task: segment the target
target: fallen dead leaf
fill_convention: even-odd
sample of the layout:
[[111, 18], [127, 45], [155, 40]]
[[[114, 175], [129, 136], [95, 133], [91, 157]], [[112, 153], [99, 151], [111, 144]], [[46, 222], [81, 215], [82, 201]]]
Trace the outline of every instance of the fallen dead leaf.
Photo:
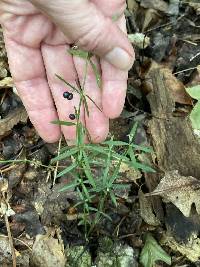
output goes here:
[[153, 212], [153, 209], [151, 203], [147, 197], [146, 198], [144, 194], [140, 189], [138, 193], [139, 198], [140, 208], [140, 214], [143, 220], [148, 224], [153, 226], [157, 226], [160, 225], [160, 222]]
[[166, 12], [168, 9], [168, 3], [164, 2], [166, 1], [160, 0], [156, 0], [152, 1], [146, 0], [141, 0], [140, 4], [142, 7], [156, 10], [163, 12]]
[[166, 202], [170, 202], [174, 204], [183, 214], [186, 218], [190, 216], [191, 206], [193, 204], [195, 204], [196, 210], [199, 215], [200, 213], [200, 181], [195, 178], [191, 176], [186, 177], [179, 174], [178, 171], [171, 171], [167, 173], [166, 173], [156, 188], [153, 192], [149, 194], [145, 194], [146, 196], [150, 195], [153, 196], [157, 195], [161, 196], [164, 200]]
[[26, 111], [24, 107], [19, 107], [8, 114], [4, 119], [0, 120], [0, 137], [4, 136], [16, 125], [20, 122], [26, 123], [28, 116]]
[[192, 105], [192, 99], [187, 93], [185, 89], [184, 84], [175, 77], [169, 69], [165, 68], [163, 68], [163, 72], [166, 84], [170, 90], [171, 90], [174, 97], [174, 101], [181, 104]]
[[133, 34], [129, 34], [128, 37], [130, 42], [135, 46], [136, 46], [141, 49], [144, 49], [149, 46], [150, 42], [150, 38], [146, 36], [142, 33], [135, 33]]
[[3, 88], [12, 88], [14, 86], [13, 81], [13, 79], [11, 77], [7, 77], [1, 80], [0, 81], [0, 89]]
[[38, 235], [35, 242], [33, 246], [32, 253], [31, 263], [36, 267], [57, 267], [55, 266], [64, 267], [66, 262], [62, 244], [59, 243], [58, 239], [56, 239], [48, 235]]
[[195, 234], [191, 236], [187, 243], [179, 243], [172, 237], [170, 233], [168, 233], [162, 238], [161, 243], [164, 245], [168, 246], [173, 250], [176, 252], [178, 251], [179, 252], [183, 255], [187, 257], [190, 261], [194, 262], [198, 262], [200, 257], [200, 240]]
[[[122, 163], [120, 166], [119, 173], [123, 176], [122, 181], [133, 182], [136, 184], [137, 184], [137, 180], [139, 180], [142, 176], [141, 172], [139, 170], [132, 168], [128, 165], [126, 163]], [[117, 162], [113, 164], [115, 165], [116, 167]], [[121, 180], [119, 177], [119, 181]]]

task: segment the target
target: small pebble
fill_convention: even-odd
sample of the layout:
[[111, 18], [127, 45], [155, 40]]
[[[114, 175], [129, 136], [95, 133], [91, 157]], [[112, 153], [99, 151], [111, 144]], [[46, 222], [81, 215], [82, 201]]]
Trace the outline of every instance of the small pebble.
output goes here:
[[70, 114], [69, 117], [71, 120], [75, 120], [76, 118], [77, 117], [73, 114]]

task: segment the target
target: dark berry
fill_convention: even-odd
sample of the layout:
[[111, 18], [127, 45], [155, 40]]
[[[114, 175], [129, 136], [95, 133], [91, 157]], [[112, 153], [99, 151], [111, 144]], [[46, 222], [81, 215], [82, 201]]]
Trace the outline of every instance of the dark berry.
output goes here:
[[69, 94], [67, 99], [70, 100], [74, 99], [73, 98], [73, 94], [71, 93]]
[[68, 98], [70, 94], [69, 92], [64, 92], [63, 95], [63, 97], [68, 99]]
[[63, 97], [67, 99], [68, 100], [72, 100], [73, 98], [73, 94], [69, 92], [64, 92], [63, 95]]
[[69, 117], [71, 120], [75, 120], [76, 118], [77, 117], [73, 114], [70, 114]]

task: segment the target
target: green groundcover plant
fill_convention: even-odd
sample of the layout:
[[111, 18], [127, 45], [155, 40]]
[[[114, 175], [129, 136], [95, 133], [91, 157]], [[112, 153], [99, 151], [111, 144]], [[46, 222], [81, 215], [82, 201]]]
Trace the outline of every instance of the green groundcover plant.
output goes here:
[[[139, 162], [136, 155], [139, 152], [148, 153], [152, 151], [150, 148], [139, 146], [134, 144], [134, 139], [137, 129], [137, 124], [134, 125], [128, 137], [129, 141], [125, 142], [114, 140], [114, 137], [100, 144], [84, 143], [85, 135], [91, 141], [88, 131], [80, 121], [80, 109], [83, 105], [86, 115], [89, 116], [88, 101], [92, 101], [95, 106], [100, 110], [101, 110], [89, 96], [84, 94], [84, 88], [87, 75], [87, 70], [90, 63], [95, 74], [97, 84], [101, 88], [101, 78], [95, 65], [92, 60], [92, 54], [76, 49], [70, 49], [69, 53], [75, 56], [78, 56], [85, 60], [85, 72], [83, 84], [81, 86], [78, 82], [76, 88], [57, 74], [57, 78], [64, 82], [66, 86], [71, 92], [66, 91], [62, 96], [68, 100], [72, 100], [74, 92], [79, 94], [80, 98], [78, 108], [74, 108], [74, 114], [70, 114], [71, 121], [55, 121], [52, 123], [67, 126], [74, 126], [76, 129], [76, 142], [74, 146], [67, 146], [62, 148], [58, 156], [51, 160], [52, 164], [58, 161], [70, 159], [71, 164], [58, 173], [57, 178], [61, 177], [70, 173], [74, 177], [73, 181], [62, 188], [61, 191], [70, 190], [75, 190], [78, 195], [80, 200], [74, 207], [81, 206], [83, 213], [79, 223], [80, 224], [85, 226], [85, 232], [88, 236], [94, 228], [100, 221], [105, 216], [108, 220], [112, 220], [106, 213], [106, 203], [110, 202], [117, 207], [118, 200], [117, 197], [117, 190], [127, 189], [127, 184], [118, 183], [119, 171], [122, 163], [126, 164], [132, 168], [141, 170], [145, 172], [153, 172], [154, 170], [150, 167]], [[100, 169], [100, 174], [98, 177], [93, 170]]]

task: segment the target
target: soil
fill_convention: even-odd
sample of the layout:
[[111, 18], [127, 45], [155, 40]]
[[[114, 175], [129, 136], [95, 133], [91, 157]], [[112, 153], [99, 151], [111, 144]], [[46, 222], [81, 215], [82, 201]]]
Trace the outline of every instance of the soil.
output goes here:
[[[137, 145], [152, 146], [154, 152], [149, 155], [139, 155], [141, 162], [146, 163], [156, 169], [155, 173], [140, 173], [136, 175], [126, 170], [122, 171], [122, 180], [128, 181], [130, 185], [128, 191], [122, 194], [117, 209], [108, 203], [107, 213], [111, 217], [112, 222], [105, 218], [94, 230], [88, 241], [85, 237], [84, 227], [79, 224], [79, 212], [73, 208], [78, 201], [78, 197], [74, 191], [58, 192], [73, 177], [69, 175], [53, 183], [53, 177], [55, 166], [48, 167], [52, 158], [58, 154], [58, 144], [46, 144], [36, 133], [14, 88], [7, 61], [2, 32], [0, 30], [0, 174], [1, 211], [6, 204], [7, 214], [0, 217], [0, 266], [13, 266], [12, 251], [10, 247], [12, 239], [17, 257], [17, 266], [25, 267], [32, 266], [51, 266], [60, 267], [65, 266], [65, 261], [71, 257], [67, 251], [69, 247], [81, 247], [84, 253], [89, 250], [91, 260], [84, 266], [91, 266], [99, 256], [102, 237], [108, 238], [114, 242], [120, 242], [121, 246], [131, 247], [134, 252], [134, 265], [129, 266], [137, 266], [140, 254], [145, 244], [145, 234], [150, 233], [157, 241], [172, 259], [172, 266], [199, 266], [200, 262], [199, 234], [200, 228], [200, 218], [198, 212], [198, 193], [196, 201], [189, 206], [189, 215], [185, 215], [182, 208], [194, 193], [199, 191], [200, 167], [199, 161], [200, 149], [199, 137], [194, 134], [189, 116], [195, 102], [184, 89], [200, 83], [200, 2], [193, 0], [188, 1], [174, 0], [127, 0], [128, 5], [126, 13], [128, 34], [142, 33], [142, 45], [134, 41], [136, 56], [136, 61], [129, 74], [128, 88], [125, 106], [121, 117], [111, 122], [111, 132], [117, 140], [127, 141], [129, 132], [135, 122], [139, 123], [135, 141]], [[163, 189], [175, 193], [175, 199], [155, 190], [165, 176], [176, 172], [177, 181], [193, 181], [188, 184], [180, 182], [178, 189], [172, 186]], [[29, 159], [19, 164], [5, 161], [14, 159], [21, 160]], [[167, 266], [164, 262], [158, 261], [157, 266]], [[9, 239], [9, 227], [12, 235]], [[179, 198], [182, 202], [177, 204]]]

